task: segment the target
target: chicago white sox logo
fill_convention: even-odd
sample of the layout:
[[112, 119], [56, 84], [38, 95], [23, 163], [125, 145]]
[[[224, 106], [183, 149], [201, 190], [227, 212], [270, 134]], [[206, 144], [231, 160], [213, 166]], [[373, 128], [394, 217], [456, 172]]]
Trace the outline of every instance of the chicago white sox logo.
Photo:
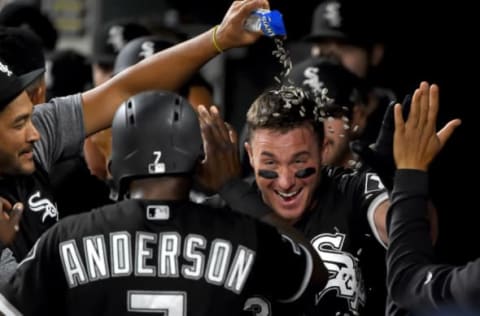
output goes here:
[[39, 212], [43, 211], [42, 222], [45, 222], [46, 218], [49, 217], [54, 218], [57, 222], [58, 220], [58, 211], [56, 207], [49, 199], [45, 198], [40, 198], [40, 191], [36, 191], [33, 195], [32, 194], [28, 200], [28, 204], [31, 211], [35, 212]]
[[12, 72], [8, 67], [8, 66], [0, 62], [0, 72], [2, 72], [6, 74], [6, 75], [10, 77], [13, 73]]
[[141, 50], [139, 53], [139, 57], [142, 57], [140, 58], [145, 59], [151, 56], [155, 53], [154, 46], [155, 46], [153, 42], [151, 41], [147, 41], [141, 44]]
[[337, 291], [337, 297], [342, 297], [348, 300], [350, 309], [356, 314], [360, 306], [365, 304], [365, 292], [362, 275], [357, 263], [357, 259], [349, 253], [341, 251], [345, 239], [345, 235], [340, 233], [332, 234], [319, 234], [311, 241], [312, 245], [322, 259], [329, 272], [329, 280], [323, 290], [316, 295], [316, 304], [328, 292], [333, 291]]
[[119, 25], [114, 25], [109, 29], [107, 42], [112, 45], [114, 51], [118, 53], [123, 47], [126, 43], [126, 41], [123, 35], [124, 27]]
[[331, 2], [333, 3], [328, 3], [325, 8], [324, 18], [326, 19], [330, 25], [330, 26], [335, 27], [337, 28], [341, 26], [342, 22], [342, 18], [340, 14], [340, 10], [341, 4], [337, 2]]

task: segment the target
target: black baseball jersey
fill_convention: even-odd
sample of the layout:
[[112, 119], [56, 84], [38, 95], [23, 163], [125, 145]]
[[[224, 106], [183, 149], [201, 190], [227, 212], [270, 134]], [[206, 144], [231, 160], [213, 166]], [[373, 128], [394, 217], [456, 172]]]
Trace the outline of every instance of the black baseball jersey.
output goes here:
[[[450, 305], [456, 305], [461, 308], [476, 310], [475, 316], [480, 310], [480, 258], [463, 266], [454, 267], [446, 264], [435, 264], [434, 251], [430, 235], [430, 224], [427, 217], [428, 201], [428, 174], [417, 170], [397, 170], [392, 195], [392, 205], [387, 219], [390, 242], [387, 254], [388, 278], [388, 286], [394, 302], [406, 310], [413, 312], [436, 309]], [[405, 315], [406, 311], [396, 310], [390, 308], [387, 315]], [[448, 315], [465, 315], [458, 310]]]
[[240, 313], [246, 299], [255, 292], [278, 300], [295, 301], [304, 291], [312, 272], [312, 258], [304, 248], [279, 234], [275, 228], [259, 222], [250, 217], [222, 209], [216, 209], [187, 202], [168, 202], [137, 200], [129, 200], [63, 219], [40, 238], [8, 284], [0, 291], [0, 311], [14, 315], [19, 312], [25, 315], [155, 315], [161, 313], [171, 315], [234, 315]]
[[90, 172], [84, 158], [80, 154], [74, 157], [60, 162], [54, 165], [49, 175], [52, 186], [52, 190], [59, 212], [60, 218], [71, 215], [87, 211], [105, 205], [115, 203], [109, 198], [110, 192], [110, 188], [106, 182], [98, 178]]
[[54, 164], [61, 160], [78, 154], [82, 151], [85, 134], [84, 129], [81, 95], [77, 94], [68, 97], [56, 98], [45, 104], [34, 106], [32, 116], [32, 122], [41, 135], [40, 139], [33, 144], [33, 153], [36, 170], [32, 175], [16, 175], [8, 176], [2, 174], [0, 178], [0, 195], [13, 203], [20, 202], [24, 203], [24, 210], [20, 221], [19, 230], [11, 247], [17, 260], [22, 260], [43, 232], [58, 221], [58, 212], [48, 174]]
[[40, 165], [35, 162], [36, 170], [32, 175], [21, 175], [4, 177], [0, 179], [0, 195], [8, 200], [13, 204], [21, 201], [24, 205], [24, 210], [19, 225], [19, 231], [10, 247], [15, 257], [18, 261], [22, 260], [27, 254], [30, 249], [43, 232], [55, 224], [58, 220], [58, 212], [53, 196], [48, 175]]
[[[256, 315], [320, 315], [344, 316], [363, 315], [384, 315], [386, 290], [385, 285], [385, 250], [375, 237], [369, 222], [373, 222], [373, 210], [383, 201], [388, 198], [387, 194], [377, 175], [369, 172], [361, 173], [339, 168], [324, 168], [317, 194], [317, 202], [314, 208], [305, 212], [301, 219], [295, 224], [296, 228], [303, 232], [323, 261], [329, 272], [329, 280], [325, 288], [321, 292], [317, 293], [310, 303], [303, 307], [272, 304], [260, 296], [246, 302], [245, 309]], [[243, 198], [244, 203], [249, 199]], [[243, 208], [248, 208], [243, 203]]]

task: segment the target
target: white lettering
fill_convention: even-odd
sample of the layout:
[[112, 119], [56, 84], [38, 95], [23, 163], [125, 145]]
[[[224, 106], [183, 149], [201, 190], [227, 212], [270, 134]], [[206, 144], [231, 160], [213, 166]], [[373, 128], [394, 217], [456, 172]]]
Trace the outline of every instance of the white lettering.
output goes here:
[[236, 253], [235, 257], [233, 260], [225, 285], [226, 288], [238, 294], [241, 293], [254, 262], [255, 253], [251, 250], [243, 246], [239, 246]]
[[63, 242], [59, 244], [60, 251], [60, 255], [62, 262], [67, 282], [70, 288], [76, 287], [80, 284], [83, 284], [87, 282], [86, 274], [84, 266], [80, 258], [80, 255], [74, 239]]
[[109, 277], [109, 273], [108, 269], [106, 249], [104, 237], [103, 235], [99, 235], [95, 236], [91, 236], [83, 238], [85, 254], [87, 270], [88, 271], [89, 281], [93, 281], [99, 279], [104, 279]]
[[[58, 246], [67, 283], [72, 288], [86, 283], [111, 277], [121, 277], [130, 276], [134, 271], [136, 276], [163, 277], [175, 278], [181, 276], [186, 279], [197, 280], [204, 280], [211, 284], [222, 286], [237, 294], [241, 293], [247, 281], [254, 264], [256, 252], [239, 244], [236, 252], [229, 241], [222, 239], [216, 239], [211, 242], [208, 258], [205, 252], [208, 247], [208, 241], [204, 236], [197, 234], [188, 234], [182, 242], [182, 238], [178, 232], [164, 232], [157, 234], [146, 232], [137, 232], [134, 241], [128, 231], [111, 232], [107, 242], [104, 235], [85, 236], [80, 242], [73, 239], [63, 242]], [[84, 248], [81, 253], [78, 248], [77, 241]], [[181, 255], [183, 265], [179, 266], [179, 255]], [[108, 256], [107, 249], [111, 249]], [[235, 251], [235, 257], [231, 255]]]
[[208, 260], [207, 271], [205, 277], [208, 282], [213, 284], [220, 285], [224, 282], [226, 275], [227, 270], [227, 266], [229, 263], [231, 251], [231, 245], [228, 241], [220, 239], [215, 239], [212, 243], [210, 252]]
[[111, 271], [112, 277], [121, 276], [129, 276], [132, 272], [132, 262], [131, 237], [128, 232], [116, 232], [110, 234], [111, 254], [111, 264], [112, 266]]
[[155, 276], [156, 272], [154, 266], [147, 265], [146, 261], [153, 258], [153, 250], [147, 246], [148, 243], [157, 243], [157, 237], [155, 234], [143, 232], [137, 232], [135, 252], [136, 252], [135, 258], [136, 262], [135, 267], [135, 275], [140, 276]]
[[168, 232], [164, 233], [159, 233], [159, 276], [164, 277], [177, 277], [179, 273], [178, 264], [178, 257], [180, 253], [180, 246], [179, 248], [181, 238], [179, 234], [175, 232]]
[[191, 234], [186, 237], [184, 243], [184, 248], [183, 257], [188, 261], [193, 263], [190, 267], [186, 265], [182, 266], [182, 275], [186, 278], [197, 280], [203, 275], [205, 262], [205, 256], [199, 251], [197, 249], [205, 250], [207, 242], [203, 236], [199, 235], [195, 235]]

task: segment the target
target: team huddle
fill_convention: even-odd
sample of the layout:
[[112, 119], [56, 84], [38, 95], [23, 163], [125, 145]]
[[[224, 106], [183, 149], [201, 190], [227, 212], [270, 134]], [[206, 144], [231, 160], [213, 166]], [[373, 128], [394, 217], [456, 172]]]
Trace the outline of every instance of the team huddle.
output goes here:
[[[109, 79], [87, 91], [38, 103], [31, 92], [43, 71], [18, 72], [0, 55], [0, 138], [5, 144], [0, 150], [0, 242], [2, 254], [0, 273], [7, 280], [0, 282], [0, 314], [5, 315], [187, 315], [397, 315], [454, 303], [456, 290], [466, 296], [477, 288], [456, 286], [465, 279], [462, 268], [447, 271], [452, 277], [431, 276], [436, 282], [419, 284], [426, 272], [443, 270], [431, 264], [432, 232], [436, 231], [435, 211], [428, 203], [426, 170], [460, 122], [452, 119], [438, 134], [435, 126], [438, 107], [438, 86], [422, 82], [408, 100], [375, 109], [385, 113], [380, 132], [372, 139], [376, 146], [350, 149], [349, 142], [366, 139], [369, 108], [367, 88], [359, 77], [344, 68], [336, 58], [321, 55], [294, 66], [290, 76], [259, 95], [248, 108], [244, 133], [239, 137], [210, 101], [198, 102], [196, 70], [227, 49], [253, 44], [263, 35], [243, 28], [253, 10], [270, 8], [266, 0], [233, 1], [220, 24], [191, 39], [174, 44], [159, 41], [154, 37], [140, 37], [120, 55]], [[100, 140], [99, 132], [111, 127], [111, 146], [100, 147], [103, 170], [97, 172], [109, 175], [109, 188], [118, 200], [68, 217], [57, 206], [50, 178], [59, 163], [81, 154], [83, 145]], [[321, 15], [335, 10], [329, 0], [316, 14]], [[470, 308], [479, 306], [474, 296], [464, 304]], [[204, 197], [202, 203], [192, 201], [192, 191]], [[390, 168], [379, 168], [373, 157], [384, 162]], [[405, 237], [404, 226], [419, 238]], [[243, 155], [238, 154], [239, 144], [244, 148]], [[250, 168], [242, 170], [242, 159]]]

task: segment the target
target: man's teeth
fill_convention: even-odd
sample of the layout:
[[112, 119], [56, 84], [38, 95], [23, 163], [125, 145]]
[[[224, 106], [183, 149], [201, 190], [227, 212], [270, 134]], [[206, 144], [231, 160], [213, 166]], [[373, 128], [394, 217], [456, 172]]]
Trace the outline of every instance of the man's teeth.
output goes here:
[[281, 192], [277, 192], [281, 197], [288, 198], [293, 196], [297, 194], [299, 192], [297, 191], [294, 192], [286, 193]]

